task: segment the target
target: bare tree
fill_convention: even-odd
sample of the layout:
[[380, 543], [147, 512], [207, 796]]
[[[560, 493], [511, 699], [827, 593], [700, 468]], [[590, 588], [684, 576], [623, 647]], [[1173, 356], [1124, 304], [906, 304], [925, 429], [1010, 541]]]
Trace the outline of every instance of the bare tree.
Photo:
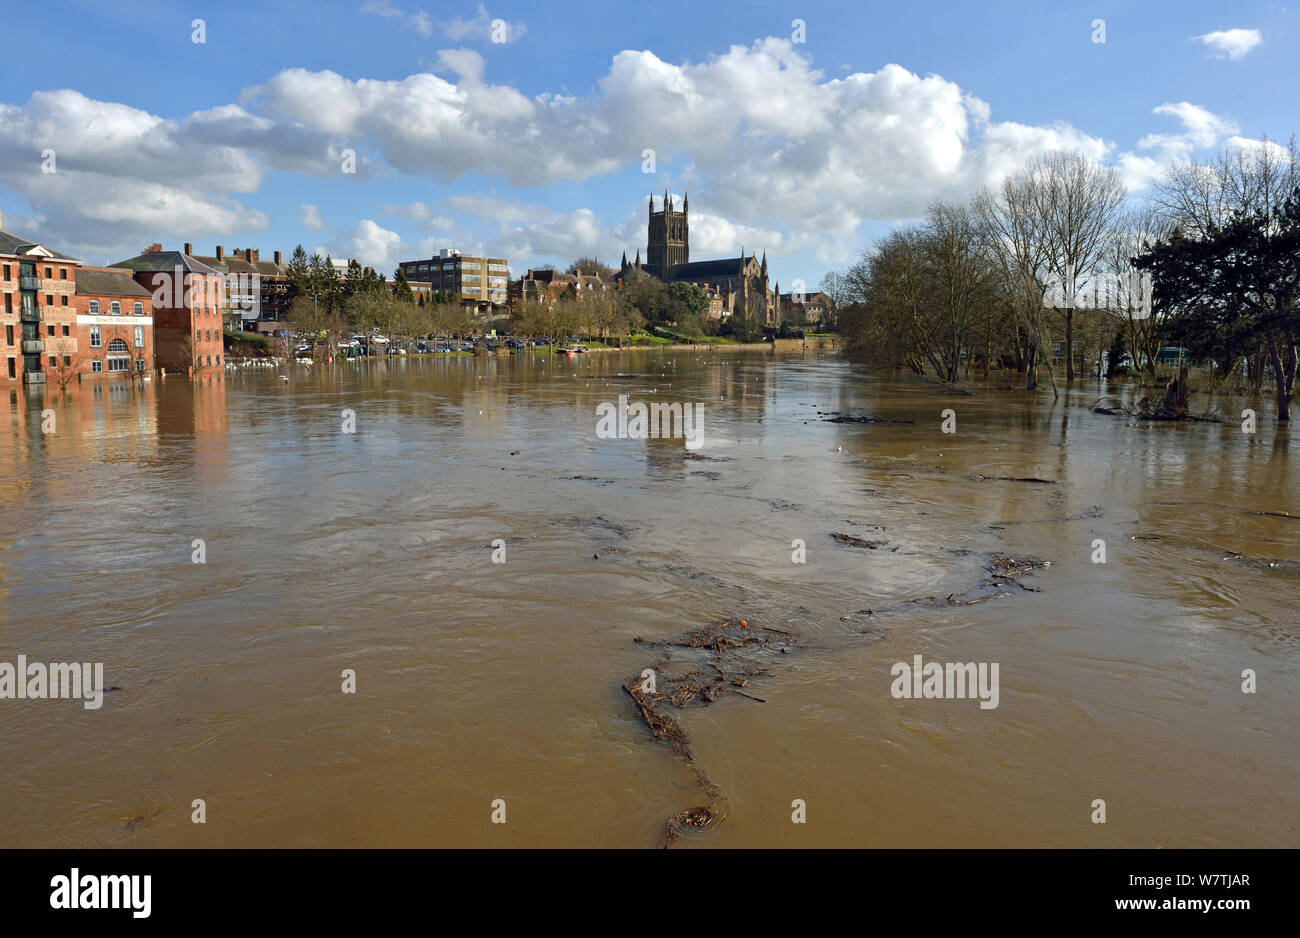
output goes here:
[[1045, 237], [1046, 258], [1049, 271], [1064, 287], [1064, 307], [1056, 310], [1065, 323], [1066, 380], [1074, 380], [1074, 314], [1077, 298], [1100, 271], [1100, 263], [1122, 212], [1127, 193], [1118, 168], [1103, 166], [1076, 151], [1043, 154], [1029, 162], [1028, 173], [1040, 181], [1033, 191], [1041, 218], [1041, 234]]
[[65, 392], [72, 383], [78, 380], [81, 359], [76, 353], [76, 344], [70, 337], [58, 340], [55, 349], [55, 363], [50, 370], [60, 390]]
[[1185, 236], [1203, 238], [1213, 228], [1220, 227], [1236, 213], [1265, 213], [1278, 210], [1300, 182], [1300, 157], [1294, 137], [1284, 147], [1265, 138], [1255, 145], [1241, 146], [1221, 152], [1215, 159], [1207, 163], [1193, 159], [1170, 166], [1163, 180], [1156, 185], [1152, 204], [1167, 223], [1176, 225]]
[[[989, 255], [997, 266], [1009, 306], [1027, 336], [1028, 346], [1025, 356], [1026, 390], [1036, 389], [1037, 352], [1042, 347], [1052, 348], [1050, 325], [1045, 314], [1044, 300], [1050, 274], [1048, 226], [1043, 212], [1045, 197], [1041, 192], [1044, 180], [1027, 169], [1007, 177], [997, 189], [984, 189], [974, 198], [974, 210], [982, 225], [982, 233]], [[1049, 354], [1047, 365], [1054, 392], [1058, 392]]]

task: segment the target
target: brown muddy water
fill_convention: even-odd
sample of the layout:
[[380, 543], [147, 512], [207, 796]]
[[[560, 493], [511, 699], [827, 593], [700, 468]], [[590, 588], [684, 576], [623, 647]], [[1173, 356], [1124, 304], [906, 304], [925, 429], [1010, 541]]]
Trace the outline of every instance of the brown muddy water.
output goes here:
[[[797, 642], [744, 691], [671, 713], [691, 738], [696, 764], [721, 793], [723, 818], [678, 846], [1299, 846], [1300, 522], [1297, 502], [1300, 447], [1263, 401], [1256, 435], [1225, 424], [1150, 424], [1086, 411], [1103, 390], [1088, 384], [1062, 398], [986, 388], [971, 396], [853, 368], [836, 356], [708, 351], [401, 361], [248, 373], [152, 383], [146, 391], [84, 387], [54, 408], [57, 432], [41, 435], [39, 407], [19, 392], [0, 402], [0, 662], [102, 661], [109, 691], [98, 711], [71, 700], [0, 700], [0, 844], [7, 846], [654, 846], [671, 815], [703, 801], [693, 769], [649, 731], [621, 685], [664, 654], [650, 643], [731, 618], [796, 634]], [[618, 397], [704, 403], [704, 444], [692, 454], [680, 440], [597, 439], [595, 407]], [[927, 661], [999, 663], [1000, 706], [981, 710], [977, 700], [895, 700], [890, 667], [917, 654]], [[1003, 589], [979, 591], [993, 554], [1052, 562]], [[900, 423], [832, 423], [818, 415], [855, 409]], [[951, 606], [946, 596], [998, 596], [982, 604]], [[942, 409], [956, 411], [957, 433], [940, 432]], [[191, 823], [194, 798], [206, 801], [207, 824]], [[506, 824], [491, 823], [493, 799], [505, 799]], [[356, 694], [341, 693], [343, 669], [356, 671]], [[1242, 693], [1243, 670], [1257, 673], [1258, 693]], [[805, 801], [807, 824], [791, 823], [793, 800]], [[1094, 799], [1106, 801], [1106, 824], [1091, 823]], [[882, 544], [870, 549], [835, 540], [836, 533]], [[344, 409], [355, 411], [356, 433], [340, 432]], [[206, 564], [192, 563], [194, 538], [205, 541]], [[793, 541], [806, 542], [806, 564], [792, 563]], [[506, 540], [506, 562], [491, 562], [496, 538]], [[1105, 540], [1107, 563], [1093, 563], [1094, 540]]]

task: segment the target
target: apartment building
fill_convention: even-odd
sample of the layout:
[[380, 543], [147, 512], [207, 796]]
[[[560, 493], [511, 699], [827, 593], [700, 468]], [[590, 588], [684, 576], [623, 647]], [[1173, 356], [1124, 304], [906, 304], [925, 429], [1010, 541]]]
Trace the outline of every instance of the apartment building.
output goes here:
[[427, 260], [407, 261], [399, 264], [408, 282], [428, 283], [433, 294], [441, 293], [458, 298], [462, 305], [475, 307], [479, 312], [490, 313], [506, 306], [509, 280], [508, 262], [502, 258], [487, 258], [467, 256], [454, 249], [442, 249], [438, 255]]
[[250, 247], [227, 252], [222, 245], [216, 245], [214, 255], [194, 255], [188, 242], [184, 247], [184, 253], [220, 274], [223, 279], [223, 318], [226, 326], [237, 331], [273, 331], [278, 323], [287, 321], [293, 296], [292, 284], [281, 251], [273, 251], [272, 260], [262, 261], [259, 249]]
[[141, 254], [109, 266], [129, 272], [137, 283], [152, 295], [153, 303], [153, 332], [156, 362], [160, 369], [190, 373], [222, 367], [224, 279], [220, 273], [183, 251], [164, 251], [160, 244], [153, 244]]
[[47, 348], [47, 341], [71, 336], [76, 317], [73, 302], [77, 272], [81, 260], [53, 250], [20, 235], [4, 231], [0, 216], [0, 290], [3, 306], [0, 310], [0, 326], [4, 333], [0, 350], [5, 360], [0, 382], [37, 384], [46, 382], [49, 368], [59, 366], [62, 361], [57, 352]]

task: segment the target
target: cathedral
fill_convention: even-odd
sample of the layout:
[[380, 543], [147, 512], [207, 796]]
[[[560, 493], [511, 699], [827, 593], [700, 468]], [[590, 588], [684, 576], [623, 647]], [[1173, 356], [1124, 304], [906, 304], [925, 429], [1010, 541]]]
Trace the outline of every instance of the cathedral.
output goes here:
[[766, 328], [775, 328], [779, 323], [778, 288], [769, 290], [767, 262], [765, 251], [761, 262], [742, 251], [740, 257], [691, 262], [689, 248], [689, 198], [684, 196], [680, 209], [675, 208], [672, 197], [665, 191], [661, 210], [656, 212], [653, 193], [649, 201], [647, 255], [643, 264], [639, 248], [633, 261], [629, 263], [625, 251], [616, 280], [621, 282], [630, 275], [650, 275], [666, 283], [685, 282], [700, 286], [710, 298], [710, 317], [725, 319], [738, 313]]

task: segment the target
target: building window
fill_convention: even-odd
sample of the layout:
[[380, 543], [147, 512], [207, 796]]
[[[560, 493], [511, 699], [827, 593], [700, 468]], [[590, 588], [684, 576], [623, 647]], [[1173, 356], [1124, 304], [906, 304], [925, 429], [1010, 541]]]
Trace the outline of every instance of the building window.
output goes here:
[[91, 326], [90, 329], [89, 339], [91, 348], [97, 348], [101, 347], [101, 341], [100, 326]]
[[125, 353], [129, 351], [126, 342], [120, 338], [116, 338], [111, 340], [107, 347], [107, 352], [111, 354], [116, 353]]
[[60, 268], [60, 280], [67, 280], [67, 268]]
[[110, 313], [115, 316], [121, 314], [121, 305], [119, 301], [110, 301]]
[[135, 342], [135, 346], [139, 348], [144, 347], [144, 327], [136, 326], [134, 332]]
[[11, 325], [6, 325], [6, 335], [7, 345], [12, 346], [14, 345], [14, 327]]
[[63, 324], [62, 329], [62, 334], [65, 338], [70, 336], [70, 326], [67, 324]]
[[137, 316], [142, 316], [144, 312], [143, 305], [141, 302], [135, 302], [133, 306], [133, 314]]
[[100, 310], [99, 301], [97, 300], [89, 300], [89, 315], [95, 316], [99, 315]]
[[60, 297], [60, 305], [66, 308], [69, 304], [69, 297], [65, 294]]
[[97, 373], [102, 372], [103, 368], [103, 363], [98, 360], [94, 360], [91, 364], [91, 368], [92, 372]]
[[129, 371], [130, 367], [130, 359], [127, 357], [107, 357], [108, 371], [113, 372], [120, 372]]
[[45, 271], [45, 279], [53, 279], [52, 268], [46, 266]]
[[54, 306], [54, 296], [51, 294], [46, 294], [46, 306]]
[[57, 358], [54, 356], [49, 356], [49, 365], [51, 369], [57, 368]]
[[71, 367], [71, 356], [64, 356], [63, 363], [65, 367]]
[[221, 356], [217, 354], [216, 359], [216, 363], [218, 366], [221, 365]]
[[10, 270], [10, 265], [6, 263], [3, 267], [3, 278], [6, 282], [11, 278]]
[[12, 379], [16, 377], [16, 359], [11, 356], [8, 360], [8, 377]]
[[51, 324], [47, 326], [47, 332], [49, 337], [55, 337], [55, 325]]

